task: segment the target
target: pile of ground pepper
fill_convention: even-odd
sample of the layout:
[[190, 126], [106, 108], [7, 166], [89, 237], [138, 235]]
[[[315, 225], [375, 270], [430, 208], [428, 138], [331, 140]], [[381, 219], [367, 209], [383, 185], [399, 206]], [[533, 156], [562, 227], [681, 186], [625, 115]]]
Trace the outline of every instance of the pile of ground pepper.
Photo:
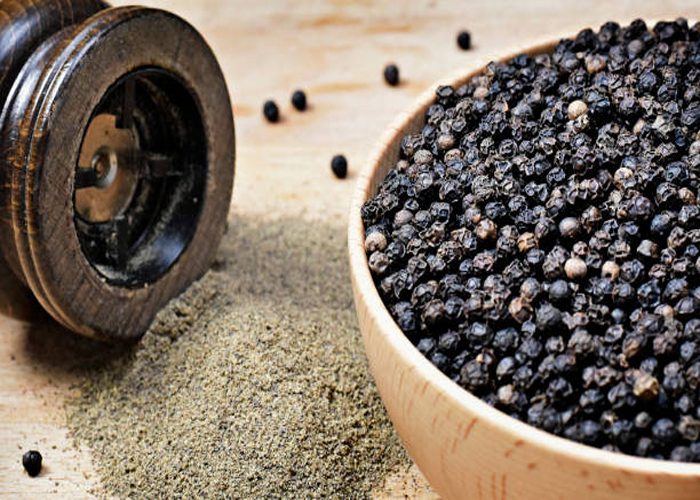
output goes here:
[[215, 268], [163, 311], [138, 346], [101, 366], [83, 367], [85, 381], [68, 407], [70, 428], [78, 443], [90, 447], [106, 494], [121, 497], [158, 497], [216, 495], [228, 497], [365, 497], [393, 470], [409, 462], [392, 430], [369, 373], [355, 319], [346, 263], [344, 228], [290, 219], [258, 221], [236, 217], [224, 241]]
[[700, 462], [700, 108], [700, 25], [681, 19], [649, 27], [640, 19], [625, 27], [609, 21], [597, 32], [587, 29], [557, 44], [551, 54], [520, 55], [506, 62], [489, 64], [483, 73], [457, 88], [441, 86], [425, 115], [424, 128], [401, 139], [399, 158], [374, 197], [362, 207], [369, 266], [381, 295], [399, 326], [431, 362], [458, 384], [509, 415], [566, 438], [610, 450], [660, 459]]

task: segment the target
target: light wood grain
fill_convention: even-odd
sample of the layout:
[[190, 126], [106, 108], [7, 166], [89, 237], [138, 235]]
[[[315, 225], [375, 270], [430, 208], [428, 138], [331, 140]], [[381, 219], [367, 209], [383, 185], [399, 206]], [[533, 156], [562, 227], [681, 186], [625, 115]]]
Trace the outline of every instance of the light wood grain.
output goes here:
[[[414, 102], [417, 96], [439, 78], [460, 68], [476, 67], [481, 61], [501, 56], [515, 46], [529, 46], [546, 34], [573, 33], [585, 26], [596, 27], [611, 18], [625, 23], [634, 18], [700, 17], [698, 0], [637, 0], [581, 2], [561, 1], [443, 1], [421, 0], [415, 2], [319, 0], [308, 1], [152, 0], [138, 2], [170, 10], [186, 18], [203, 33], [219, 58], [231, 90], [236, 120], [237, 146], [237, 173], [230, 223], [235, 224], [236, 214], [275, 216], [281, 215], [346, 220], [359, 168], [390, 121]], [[87, 450], [74, 450], [63, 426], [62, 402], [74, 382], [68, 365], [105, 355], [84, 340], [78, 340], [50, 321], [22, 290], [0, 268], [0, 496], [43, 497], [51, 493], [68, 498], [84, 498], [98, 482]], [[396, 475], [376, 495], [387, 498], [422, 497], [427, 493], [419, 475]], [[44, 453], [47, 470], [40, 478], [30, 479], [20, 470], [21, 449], [37, 446]], [[343, 183], [330, 176], [328, 159], [338, 151], [346, 154], [350, 163], [350, 178]], [[265, 98], [276, 98], [284, 116], [283, 123], [272, 126], [262, 122], [260, 108]], [[385, 62], [398, 62], [405, 83], [393, 90], [384, 85], [381, 75]], [[288, 97], [297, 86], [307, 90], [311, 109], [303, 114], [291, 111]], [[457, 50], [454, 37], [459, 28], [471, 29], [475, 48], [467, 53]], [[482, 487], [483, 497], [492, 498], [490, 477]], [[505, 498], [517, 499], [517, 491], [508, 487]], [[125, 5], [131, 2], [119, 0], [112, 3]]]

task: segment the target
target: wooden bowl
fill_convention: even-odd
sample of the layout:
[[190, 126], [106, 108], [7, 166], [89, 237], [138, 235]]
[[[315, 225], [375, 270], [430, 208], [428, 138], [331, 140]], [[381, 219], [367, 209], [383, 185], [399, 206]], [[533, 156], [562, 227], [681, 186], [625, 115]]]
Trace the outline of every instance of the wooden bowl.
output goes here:
[[[380, 298], [372, 279], [364, 249], [364, 227], [359, 213], [363, 203], [376, 193], [378, 186], [398, 159], [400, 139], [406, 134], [418, 132], [424, 123], [424, 113], [434, 101], [434, 88], [430, 88], [408, 113], [401, 116], [383, 137], [359, 179], [351, 208], [349, 224], [349, 256], [356, 309], [372, 373], [390, 417], [406, 449], [435, 490], [445, 498], [538, 499], [606, 498], [625, 499], [700, 499], [700, 465], [669, 462], [623, 455], [576, 443], [532, 427], [493, 408], [457, 385], [430, 363], [411, 343], [396, 324]], [[486, 61], [441, 82], [457, 87], [481, 72]], [[537, 54], [551, 51], [557, 43], [550, 41], [517, 53]]]

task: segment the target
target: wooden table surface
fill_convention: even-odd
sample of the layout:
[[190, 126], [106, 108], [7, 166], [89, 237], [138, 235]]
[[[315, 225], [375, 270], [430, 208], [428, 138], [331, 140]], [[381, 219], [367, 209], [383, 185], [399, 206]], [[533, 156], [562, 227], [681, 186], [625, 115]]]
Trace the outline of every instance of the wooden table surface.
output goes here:
[[[424, 0], [408, 2], [361, 0], [300, 1], [152, 0], [143, 3], [173, 11], [189, 20], [209, 40], [224, 69], [233, 98], [237, 133], [237, 170], [231, 219], [240, 213], [273, 216], [277, 214], [345, 220], [353, 187], [353, 179], [383, 129], [433, 81], [456, 69], [527, 46], [547, 35], [575, 34], [581, 27], [597, 27], [610, 18], [622, 23], [637, 17], [652, 19], [683, 17], [700, 19], [699, 0], [551, 1], [450, 1]], [[75, 450], [63, 424], [62, 400], [71, 392], [70, 358], [76, 340], [45, 316], [4, 267], [0, 265], [0, 497], [35, 497], [49, 494], [74, 498], [86, 497], [99, 482], [92, 465], [89, 450]], [[432, 496], [418, 472], [410, 470], [389, 478], [376, 496], [397, 498]], [[32, 479], [21, 471], [21, 450], [39, 448], [45, 456], [45, 469], [40, 477]], [[328, 167], [330, 157], [339, 151], [347, 155], [351, 169], [348, 181], [333, 180]], [[261, 119], [260, 107], [267, 97], [280, 103], [283, 122], [270, 126]], [[296, 87], [306, 89], [311, 109], [303, 115], [290, 109], [289, 96]], [[388, 62], [397, 62], [404, 82], [396, 89], [383, 84], [382, 68]], [[474, 48], [467, 53], [456, 49], [455, 34], [461, 27], [471, 31]], [[118, 6], [131, 2], [118, 0]]]

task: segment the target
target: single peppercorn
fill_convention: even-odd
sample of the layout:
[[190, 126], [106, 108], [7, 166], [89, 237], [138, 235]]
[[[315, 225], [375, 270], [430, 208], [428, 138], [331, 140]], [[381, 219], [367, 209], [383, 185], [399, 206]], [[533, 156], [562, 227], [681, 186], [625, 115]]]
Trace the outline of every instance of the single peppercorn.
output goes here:
[[581, 259], [576, 257], [568, 258], [565, 263], [564, 268], [566, 275], [569, 279], [575, 280], [579, 280], [583, 279], [586, 275], [587, 271], [587, 266], [585, 262]]
[[382, 232], [378, 231], [374, 231], [367, 235], [365, 241], [365, 250], [367, 254], [371, 254], [377, 251], [383, 251], [387, 245], [387, 241], [386, 237]]
[[457, 43], [460, 49], [465, 50], [469, 50], [471, 47], [471, 33], [465, 30], [463, 30], [458, 33], [457, 38]]
[[376, 251], [369, 256], [368, 263], [371, 271], [377, 275], [383, 275], [388, 269], [391, 263], [390, 259], [384, 252]]
[[42, 466], [42, 456], [39, 451], [31, 450], [24, 453], [22, 457], [22, 464], [27, 473], [30, 477], [34, 477], [38, 476], [41, 470]]
[[301, 90], [297, 90], [293, 92], [291, 98], [291, 102], [294, 108], [300, 111], [305, 111], [307, 107], [307, 98], [305, 92]]
[[399, 69], [397, 65], [392, 63], [385, 66], [383, 73], [385, 82], [391, 86], [397, 86], [400, 81]]
[[496, 239], [497, 233], [497, 228], [496, 224], [492, 221], [488, 219], [482, 219], [478, 224], [475, 230], [475, 233], [478, 238], [482, 240], [491, 240]]
[[653, 400], [659, 395], [659, 384], [657, 379], [651, 375], [641, 371], [634, 383], [633, 391], [636, 396], [644, 400]]
[[522, 323], [527, 320], [532, 316], [532, 307], [529, 302], [521, 297], [516, 297], [511, 301], [509, 305], [508, 310], [513, 319], [519, 323]]
[[557, 303], [565, 301], [571, 297], [572, 293], [571, 289], [566, 281], [560, 279], [556, 280], [549, 285], [549, 297], [552, 302]]
[[584, 101], [580, 100], [576, 100], [571, 102], [568, 106], [567, 111], [568, 118], [571, 120], [575, 120], [582, 115], [588, 111], [588, 107]]
[[607, 261], [602, 265], [601, 272], [601, 276], [608, 279], [612, 280], [616, 280], [620, 274], [620, 266], [616, 262], [612, 261]]
[[273, 100], [269, 100], [264, 103], [263, 108], [263, 114], [268, 122], [275, 123], [279, 121], [280, 115], [278, 106]]
[[559, 224], [559, 232], [563, 238], [573, 238], [577, 236], [580, 230], [580, 225], [578, 220], [574, 217], [565, 217]]
[[331, 169], [333, 173], [337, 178], [342, 179], [346, 178], [348, 170], [347, 161], [344, 155], [335, 155], [331, 161]]
[[537, 242], [534, 234], [529, 232], [521, 234], [518, 238], [518, 250], [522, 253], [526, 253], [537, 246]]
[[520, 287], [520, 296], [525, 300], [531, 303], [536, 300], [541, 291], [541, 284], [534, 278], [531, 277], [524, 280]]

